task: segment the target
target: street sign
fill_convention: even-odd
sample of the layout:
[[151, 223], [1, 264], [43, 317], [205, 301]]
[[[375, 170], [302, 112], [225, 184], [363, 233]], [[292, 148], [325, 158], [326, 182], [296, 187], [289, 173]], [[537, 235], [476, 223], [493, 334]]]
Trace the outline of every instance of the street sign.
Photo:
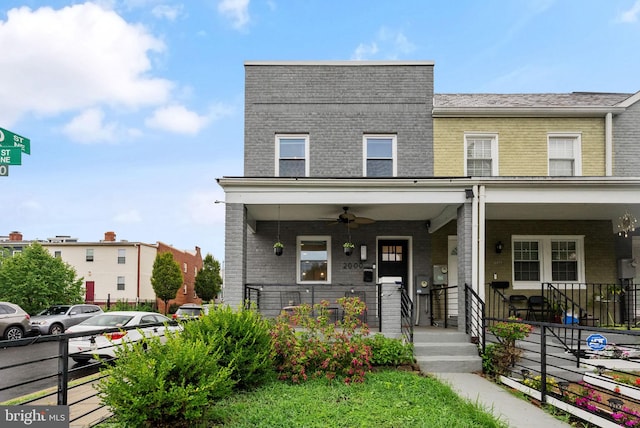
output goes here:
[[607, 338], [600, 334], [592, 334], [587, 337], [586, 342], [588, 346], [591, 350], [598, 351], [604, 350], [607, 345]]
[[8, 170], [9, 170], [9, 166], [7, 165], [0, 165], [0, 176], [7, 176], [9, 175]]
[[9, 165], [21, 165], [21, 157], [22, 151], [20, 147], [0, 147], [0, 164]]
[[23, 153], [30, 154], [30, 139], [26, 138], [7, 130], [3, 128], [0, 128], [0, 147], [20, 147]]

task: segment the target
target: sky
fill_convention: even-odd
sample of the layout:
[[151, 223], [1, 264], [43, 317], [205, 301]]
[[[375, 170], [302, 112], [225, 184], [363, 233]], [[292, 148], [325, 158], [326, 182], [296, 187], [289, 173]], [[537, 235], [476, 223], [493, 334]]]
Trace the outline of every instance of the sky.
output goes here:
[[100, 241], [108, 230], [116, 232], [116, 239], [155, 244], [157, 240], [189, 252], [197, 247], [224, 262], [224, 204], [213, 203], [225, 197], [215, 178], [243, 175], [244, 62], [290, 60], [423, 60], [435, 62], [435, 93], [634, 92], [640, 91], [640, 0], [365, 0], [97, 0], [93, 1], [3, 0], [0, 4], [0, 127], [30, 139], [31, 155], [22, 155], [22, 165], [10, 165], [8, 176], [0, 176], [0, 236], [19, 230], [26, 240], [68, 235], [84, 242]]

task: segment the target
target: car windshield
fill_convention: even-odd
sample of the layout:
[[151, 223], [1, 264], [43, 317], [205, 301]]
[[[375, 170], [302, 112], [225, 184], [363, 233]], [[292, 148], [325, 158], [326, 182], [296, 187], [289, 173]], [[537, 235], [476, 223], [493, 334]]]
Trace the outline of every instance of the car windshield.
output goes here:
[[199, 308], [179, 308], [178, 312], [181, 314], [188, 315], [198, 315], [201, 313], [201, 309]]
[[106, 314], [93, 317], [81, 323], [83, 325], [95, 326], [110, 327], [120, 327], [124, 326], [129, 323], [133, 316], [129, 315]]
[[70, 307], [71, 306], [52, 306], [48, 308], [39, 313], [38, 315], [62, 315], [66, 314]]

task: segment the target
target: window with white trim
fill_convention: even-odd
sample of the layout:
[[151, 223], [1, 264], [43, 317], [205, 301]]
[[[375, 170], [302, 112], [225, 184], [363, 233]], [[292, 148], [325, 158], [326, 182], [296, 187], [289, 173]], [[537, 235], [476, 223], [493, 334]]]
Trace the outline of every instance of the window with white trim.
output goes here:
[[364, 156], [363, 172], [363, 176], [368, 177], [393, 177], [397, 176], [397, 135], [363, 135], [363, 152]]
[[512, 241], [513, 281], [514, 289], [537, 288], [542, 282], [561, 283], [585, 283], [584, 236], [513, 236]]
[[498, 138], [497, 134], [477, 134], [465, 134], [465, 175], [477, 177], [484, 176], [498, 176]]
[[304, 177], [309, 176], [309, 135], [276, 135], [275, 144], [276, 161], [275, 170], [276, 177]]
[[581, 140], [579, 134], [548, 134], [548, 176], [578, 176], [582, 175], [581, 166]]
[[86, 253], [85, 260], [88, 262], [93, 262], [94, 260], [94, 249], [86, 249]]
[[125, 290], [125, 277], [123, 276], [118, 276], [117, 279], [117, 290]]
[[305, 283], [330, 284], [331, 280], [331, 238], [328, 236], [297, 236], [297, 283]]

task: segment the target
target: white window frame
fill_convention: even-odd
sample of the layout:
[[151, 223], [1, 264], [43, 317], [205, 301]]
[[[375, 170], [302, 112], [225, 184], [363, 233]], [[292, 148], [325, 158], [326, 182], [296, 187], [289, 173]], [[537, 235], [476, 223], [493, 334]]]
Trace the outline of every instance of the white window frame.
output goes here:
[[118, 249], [117, 252], [118, 252], [117, 263], [120, 264], [126, 264], [126, 249]]
[[550, 143], [552, 138], [574, 139], [573, 150], [573, 155], [574, 167], [573, 176], [582, 176], [582, 166], [581, 133], [575, 132], [565, 132], [559, 133], [553, 132], [555, 133], [548, 133], [547, 136], [547, 175], [550, 176]]
[[[331, 283], [332, 261], [331, 252], [331, 236], [325, 235], [302, 235], [296, 237], [296, 284], [319, 284], [330, 285]], [[301, 261], [301, 250], [302, 252], [301, 243], [303, 241], [326, 241], [327, 249], [327, 276], [326, 281], [304, 281], [300, 279], [301, 275], [301, 271], [300, 267]]]
[[88, 262], [94, 262], [94, 249], [86, 249], [85, 257], [85, 261]]
[[[122, 291], [126, 290], [126, 280], [125, 276], [117, 276], [117, 285], [116, 287], [117, 291]], [[122, 288], [119, 287], [122, 286]]]
[[397, 176], [397, 134], [363, 134], [363, 177], [368, 177], [367, 168], [367, 162], [369, 158], [368, 153], [368, 147], [367, 143], [369, 139], [391, 139], [392, 147], [392, 178]]
[[469, 142], [470, 139], [491, 139], [491, 176], [499, 176], [499, 160], [498, 156], [499, 152], [498, 147], [499, 142], [498, 133], [476, 132], [464, 132], [464, 175], [469, 177], [468, 166], [468, 158], [467, 154]]
[[[512, 282], [514, 290], [529, 290], [534, 289], [539, 290], [541, 283], [553, 283], [552, 274], [552, 270], [551, 241], [576, 241], [577, 273], [578, 277], [576, 281], [564, 281], [561, 283], [572, 284], [579, 284], [583, 288], [586, 281], [585, 266], [584, 235], [513, 235], [511, 239], [511, 258]], [[517, 241], [536, 241], [539, 243], [540, 281], [516, 281], [513, 267], [514, 261], [514, 243]]]
[[304, 156], [305, 166], [305, 177], [309, 177], [310, 173], [310, 157], [309, 138], [309, 134], [275, 134], [275, 176], [278, 177], [280, 176], [279, 165], [280, 159], [280, 143], [281, 139], [304, 139], [305, 145], [305, 152]]

